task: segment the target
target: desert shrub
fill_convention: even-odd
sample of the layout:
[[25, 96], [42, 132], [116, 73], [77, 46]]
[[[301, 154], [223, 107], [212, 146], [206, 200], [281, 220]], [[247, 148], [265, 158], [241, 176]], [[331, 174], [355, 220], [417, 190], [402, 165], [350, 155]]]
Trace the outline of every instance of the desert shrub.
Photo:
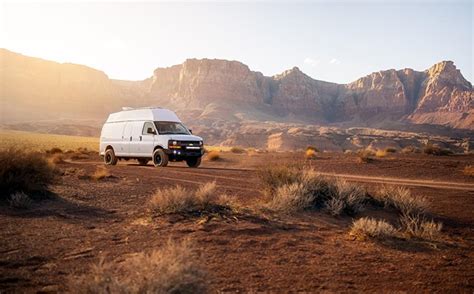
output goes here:
[[56, 174], [56, 170], [52, 164], [40, 153], [35, 153], [14, 149], [0, 150], [0, 200], [7, 200], [8, 195], [18, 192], [22, 192], [26, 193], [32, 197], [43, 195], [47, 192], [48, 186], [54, 181]]
[[474, 177], [474, 166], [472, 165], [467, 165], [469, 166], [465, 166], [465, 168], [463, 170], [463, 174], [467, 176]]
[[237, 147], [235, 146], [233, 147], [229, 150], [233, 153], [235, 153], [240, 154], [245, 152], [245, 149], [241, 147]]
[[357, 152], [358, 157], [357, 160], [360, 163], [369, 163], [373, 161], [372, 155], [373, 157], [375, 154], [372, 150], [366, 149], [362, 149]]
[[65, 159], [63, 154], [59, 153], [54, 153], [49, 159], [50, 162], [54, 164], [63, 164], [67, 162], [63, 159]]
[[212, 161], [217, 161], [221, 159], [220, 153], [217, 151], [211, 151], [207, 153], [207, 157], [206, 155], [207, 160]]
[[267, 207], [275, 211], [286, 213], [292, 213], [307, 210], [315, 210], [324, 208], [333, 215], [357, 213], [362, 207], [363, 202], [366, 200], [366, 193], [359, 187], [344, 181], [331, 180], [322, 176], [311, 169], [298, 170], [286, 167], [268, 169], [260, 178], [263, 181], [264, 191], [268, 198]]
[[367, 199], [367, 194], [365, 190], [361, 186], [342, 180], [337, 180], [330, 182], [334, 185], [335, 189], [333, 189], [334, 193], [329, 196], [331, 196], [326, 202], [326, 207], [331, 214], [334, 215], [347, 214], [351, 215], [355, 214], [363, 209], [364, 204]]
[[395, 208], [399, 211], [404, 214], [416, 214], [425, 213], [429, 207], [427, 200], [423, 197], [416, 197], [412, 196], [411, 191], [405, 187], [387, 186], [382, 186], [372, 197], [377, 201], [387, 207]]
[[48, 150], [46, 150], [46, 153], [49, 154], [58, 154], [63, 153], [63, 150], [62, 149], [57, 147], [54, 147]]
[[416, 153], [420, 153], [420, 149], [414, 146], [406, 146], [408, 147], [404, 147], [401, 151], [401, 153], [405, 154]]
[[286, 184], [290, 184], [296, 181], [301, 170], [284, 165], [278, 165], [274, 166], [271, 166], [260, 169], [257, 171], [257, 175], [261, 182], [263, 186], [265, 193], [271, 194], [274, 193], [277, 188]]
[[91, 179], [98, 181], [98, 180], [102, 180], [111, 176], [109, 170], [102, 166], [99, 166], [94, 172], [91, 177]]
[[314, 152], [319, 152], [321, 151], [317, 148], [313, 146], [307, 146], [306, 149], [306, 151], [311, 150], [316, 151]]
[[8, 202], [11, 207], [19, 209], [27, 209], [31, 207], [33, 203], [31, 198], [29, 196], [22, 192], [17, 192], [15, 193], [10, 195]]
[[292, 183], [281, 186], [276, 189], [275, 193], [268, 204], [268, 207], [273, 210], [285, 213], [292, 213], [306, 209], [312, 205], [314, 201], [314, 195], [301, 183]]
[[191, 191], [179, 185], [171, 188], [157, 189], [150, 199], [149, 208], [152, 214], [159, 215], [180, 213], [189, 214], [203, 214], [223, 212], [230, 210], [231, 208], [221, 202], [222, 198], [217, 194], [216, 190], [217, 186], [215, 182], [209, 182], [199, 187], [197, 190]]
[[376, 238], [381, 239], [389, 237], [393, 237], [396, 235], [397, 231], [392, 225], [387, 222], [383, 220], [378, 220], [370, 218], [365, 217], [354, 221], [351, 227], [350, 234], [351, 235], [359, 239]]
[[428, 144], [423, 148], [423, 153], [430, 155], [441, 156], [445, 156], [452, 155], [453, 153], [451, 150], [442, 148], [436, 145]]
[[393, 147], [388, 147], [384, 149], [385, 153], [396, 153], [397, 151], [397, 149]]
[[423, 215], [419, 214], [409, 214], [403, 213], [400, 220], [401, 225], [405, 233], [410, 237], [432, 240], [436, 240], [440, 237], [442, 228], [442, 223], [431, 220], [427, 220]]
[[317, 149], [316, 149], [312, 147], [308, 147], [305, 152], [305, 158], [308, 159], [315, 159], [317, 156], [317, 151], [318, 153]]
[[384, 150], [377, 150], [375, 156], [379, 158], [382, 158], [387, 156], [387, 152]]
[[207, 292], [207, 284], [206, 286], [207, 273], [202, 268], [197, 254], [192, 244], [187, 240], [180, 242], [176, 242], [170, 241], [161, 248], [148, 253], [142, 252], [126, 259], [121, 264], [107, 263], [103, 258], [98, 264], [93, 266], [87, 275], [77, 277], [71, 277], [69, 286], [74, 292], [85, 293], [203, 293]]

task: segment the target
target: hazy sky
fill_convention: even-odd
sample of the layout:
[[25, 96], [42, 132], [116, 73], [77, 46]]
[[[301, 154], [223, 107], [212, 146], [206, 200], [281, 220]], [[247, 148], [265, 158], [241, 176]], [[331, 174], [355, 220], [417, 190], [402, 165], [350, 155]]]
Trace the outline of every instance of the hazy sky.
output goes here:
[[423, 70], [442, 60], [453, 60], [466, 78], [473, 82], [473, 1], [454, 2], [450, 1], [432, 2], [424, 1], [413, 3], [407, 1], [385, 4], [375, 1], [323, 2], [223, 2], [140, 2], [108, 2], [24, 3], [2, 1], [0, 5], [0, 47], [27, 55], [58, 61], [83, 64], [102, 70], [112, 78], [137, 80], [149, 77], [155, 68], [181, 63], [188, 58], [218, 58], [242, 61], [254, 70], [273, 75], [295, 66], [314, 78], [336, 82], [349, 82], [369, 73], [383, 69], [411, 67], [418, 70]]

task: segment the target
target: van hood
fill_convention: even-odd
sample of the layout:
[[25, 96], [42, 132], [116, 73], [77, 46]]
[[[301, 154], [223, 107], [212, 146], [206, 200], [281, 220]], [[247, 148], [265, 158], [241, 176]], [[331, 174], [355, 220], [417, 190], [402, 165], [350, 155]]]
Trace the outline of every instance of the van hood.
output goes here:
[[201, 137], [193, 135], [169, 135], [169, 140], [184, 141], [202, 141], [203, 139]]

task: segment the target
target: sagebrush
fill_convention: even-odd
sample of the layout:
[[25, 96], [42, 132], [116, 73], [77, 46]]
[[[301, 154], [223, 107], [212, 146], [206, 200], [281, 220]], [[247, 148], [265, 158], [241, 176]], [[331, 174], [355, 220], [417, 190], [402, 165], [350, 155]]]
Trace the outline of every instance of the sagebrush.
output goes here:
[[153, 215], [173, 214], [177, 213], [186, 214], [201, 214], [225, 212], [230, 210], [228, 203], [221, 195], [217, 194], [217, 186], [215, 182], [208, 182], [201, 186], [195, 190], [190, 190], [178, 185], [170, 188], [157, 189], [149, 201], [149, 209]]
[[202, 267], [195, 249], [191, 242], [187, 240], [177, 242], [169, 240], [162, 248], [154, 250], [150, 252], [142, 252], [138, 253], [119, 264], [108, 262], [103, 259], [96, 265], [92, 266], [88, 274], [77, 277], [70, 277], [70, 289], [80, 293], [203, 293], [207, 292], [207, 284], [208, 274]]
[[6, 200], [9, 195], [19, 192], [23, 192], [29, 195], [33, 198], [39, 197], [45, 194], [48, 190], [48, 186], [53, 183], [57, 173], [57, 171], [53, 164], [46, 159], [43, 154], [36, 152], [29, 152], [19, 149], [8, 149], [6, 150], [0, 150], [0, 189], [2, 192], [0, 196], [2, 200]]
[[381, 239], [389, 237], [393, 237], [396, 236], [397, 231], [392, 225], [387, 222], [383, 220], [378, 220], [371, 218], [364, 217], [354, 221], [351, 227], [350, 234], [351, 235], [359, 239], [373, 238], [377, 238]]
[[338, 180], [330, 179], [319, 174], [311, 169], [298, 169], [285, 166], [266, 168], [260, 171], [259, 175], [268, 199], [266, 206], [272, 210], [287, 213], [294, 213], [299, 211], [323, 209], [334, 215], [346, 214], [351, 215], [357, 213], [363, 208], [363, 204], [367, 199], [365, 190], [359, 186], [342, 180]]

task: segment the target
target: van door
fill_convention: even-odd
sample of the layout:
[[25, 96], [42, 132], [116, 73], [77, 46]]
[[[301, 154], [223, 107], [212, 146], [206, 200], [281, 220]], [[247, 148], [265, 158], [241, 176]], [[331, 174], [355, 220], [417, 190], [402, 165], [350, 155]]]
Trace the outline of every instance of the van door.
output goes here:
[[132, 140], [132, 134], [133, 122], [127, 122], [124, 127], [122, 136], [121, 153], [120, 155], [126, 156], [130, 156], [130, 143]]
[[144, 122], [142, 121], [134, 121], [136, 122], [131, 122], [131, 138], [129, 148], [129, 152], [131, 156], [141, 156], [140, 151], [140, 146], [142, 139], [142, 130]]
[[[152, 157], [152, 155], [154, 147], [155, 135], [157, 134], [156, 129], [153, 123], [154, 122], [145, 122], [142, 127], [142, 136], [140, 144], [140, 155], [144, 157]], [[150, 133], [149, 131], [150, 130], [154, 133]]]

